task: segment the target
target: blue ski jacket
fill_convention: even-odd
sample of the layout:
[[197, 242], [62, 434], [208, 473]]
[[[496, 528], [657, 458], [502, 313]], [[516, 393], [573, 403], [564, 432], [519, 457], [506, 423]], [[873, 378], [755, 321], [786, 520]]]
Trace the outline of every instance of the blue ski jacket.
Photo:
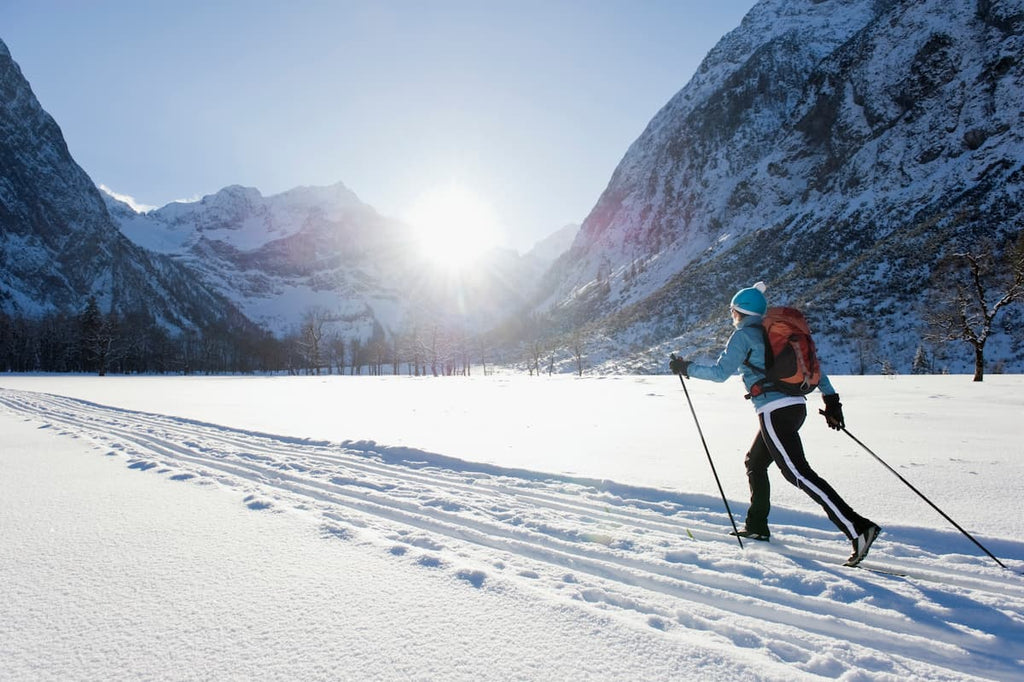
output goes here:
[[[763, 319], [759, 316], [746, 316], [741, 321], [739, 326], [731, 336], [725, 348], [714, 365], [690, 364], [687, 371], [690, 377], [718, 382], [724, 382], [739, 370], [748, 393], [755, 383], [764, 377], [763, 373], [745, 363], [749, 355], [750, 364], [760, 367], [765, 366], [765, 351], [763, 335], [760, 326]], [[795, 402], [807, 400], [801, 396], [793, 396], [777, 391], [768, 390], [763, 393], [751, 398], [755, 410], [760, 411], [769, 404], [779, 400], [787, 400]], [[826, 374], [822, 371], [818, 388], [824, 396], [837, 393]]]

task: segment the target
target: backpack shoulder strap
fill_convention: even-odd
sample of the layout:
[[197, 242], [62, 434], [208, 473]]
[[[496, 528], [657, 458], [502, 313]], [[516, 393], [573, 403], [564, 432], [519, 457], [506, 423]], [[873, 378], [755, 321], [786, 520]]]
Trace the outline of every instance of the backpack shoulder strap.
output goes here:
[[774, 361], [774, 352], [770, 342], [768, 331], [763, 324], [752, 325], [760, 328], [764, 350], [764, 355], [765, 367], [760, 367], [751, 362], [750, 359], [753, 349], [748, 350], [747, 355], [743, 364], [752, 369], [762, 377], [753, 383], [749, 391], [744, 397], [748, 400], [765, 392], [771, 385], [768, 381], [767, 373]]
[[763, 324], [754, 324], [749, 327], [758, 327], [761, 331], [762, 340], [764, 348], [764, 353], [765, 367], [760, 367], [752, 363], [750, 359], [753, 349], [748, 350], [746, 357], [743, 364], [748, 367], [763, 375], [766, 374], [767, 369], [772, 363], [774, 356], [769, 339], [767, 331]]

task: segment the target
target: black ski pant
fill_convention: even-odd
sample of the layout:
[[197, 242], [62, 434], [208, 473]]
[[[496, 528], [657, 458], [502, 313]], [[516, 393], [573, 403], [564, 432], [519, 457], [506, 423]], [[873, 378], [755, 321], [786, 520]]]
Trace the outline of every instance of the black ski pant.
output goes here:
[[786, 480], [802, 490], [822, 507], [829, 518], [851, 541], [873, 524], [856, 513], [827, 482], [812, 469], [806, 460], [799, 431], [807, 416], [806, 404], [800, 403], [767, 410], [759, 414], [760, 430], [745, 458], [751, 500], [745, 523], [746, 530], [769, 535], [768, 516], [770, 509], [770, 486], [768, 469], [772, 462], [776, 463]]

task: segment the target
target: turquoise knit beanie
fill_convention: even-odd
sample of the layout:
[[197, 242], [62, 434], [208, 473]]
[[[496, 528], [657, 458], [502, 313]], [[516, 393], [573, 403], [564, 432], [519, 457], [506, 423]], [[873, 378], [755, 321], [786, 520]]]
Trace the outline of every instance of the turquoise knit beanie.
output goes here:
[[738, 291], [731, 300], [731, 308], [741, 313], [749, 315], [763, 316], [766, 312], [767, 308], [767, 303], [764, 293], [766, 289], [765, 283], [759, 281], [751, 287], [745, 288]]

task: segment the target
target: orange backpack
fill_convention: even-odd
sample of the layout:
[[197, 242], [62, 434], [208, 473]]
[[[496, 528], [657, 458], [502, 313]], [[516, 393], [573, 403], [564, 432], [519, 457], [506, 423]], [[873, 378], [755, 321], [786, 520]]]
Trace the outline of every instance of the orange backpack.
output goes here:
[[745, 364], [765, 376], [753, 385], [747, 397], [753, 397], [770, 390], [781, 392], [790, 395], [805, 395], [816, 389], [822, 377], [814, 343], [805, 317], [797, 308], [785, 307], [769, 307], [762, 319], [762, 327], [765, 349], [765, 368], [760, 368], [749, 362], [749, 353]]

